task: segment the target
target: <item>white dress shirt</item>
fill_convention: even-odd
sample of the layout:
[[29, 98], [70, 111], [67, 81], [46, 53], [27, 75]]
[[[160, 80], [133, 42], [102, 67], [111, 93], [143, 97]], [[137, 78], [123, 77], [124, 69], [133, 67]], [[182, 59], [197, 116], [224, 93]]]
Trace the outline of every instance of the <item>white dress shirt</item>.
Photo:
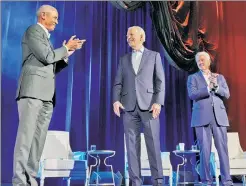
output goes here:
[[[202, 71], [201, 70], [203, 77], [204, 77], [207, 84], [208, 93], [209, 92], [211, 92], [211, 90], [209, 86], [210, 83], [210, 79], [209, 79], [211, 76], [211, 72], [210, 71], [206, 74]], [[215, 92], [218, 92], [219, 87], [218, 86], [215, 90]]]
[[50, 33], [49, 32], [42, 24], [38, 22], [37, 24], [41, 26], [44, 30], [47, 35], [48, 39], [50, 38]]
[[203, 75], [208, 86], [209, 86], [210, 82], [209, 77], [210, 79], [211, 74], [210, 70], [206, 75], [203, 71], [201, 71]]
[[135, 74], [139, 73], [138, 72], [138, 71], [141, 61], [144, 50], [144, 47], [141, 48], [141, 49], [137, 51], [135, 50], [132, 51], [132, 64]]
[[[50, 39], [50, 34], [48, 30], [40, 23], [38, 22], [37, 24], [41, 26], [44, 30], [47, 35], [48, 39]], [[68, 53], [68, 49], [67, 46], [63, 45], [67, 50], [67, 54]]]

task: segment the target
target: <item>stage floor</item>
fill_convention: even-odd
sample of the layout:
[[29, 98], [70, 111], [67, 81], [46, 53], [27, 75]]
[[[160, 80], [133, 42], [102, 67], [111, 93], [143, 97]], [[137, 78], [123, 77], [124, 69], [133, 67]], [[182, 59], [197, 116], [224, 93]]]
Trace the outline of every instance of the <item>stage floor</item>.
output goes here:
[[[1, 184], [1, 186], [11, 186], [13, 185], [8, 183], [5, 183]], [[242, 186], [244, 184], [240, 183], [234, 183], [234, 186]], [[153, 186], [151, 185], [143, 185], [146, 186]], [[196, 185], [194, 186], [198, 186], [200, 185]], [[190, 186], [192, 184], [188, 185]], [[166, 186], [166, 185], [165, 184], [165, 186]]]

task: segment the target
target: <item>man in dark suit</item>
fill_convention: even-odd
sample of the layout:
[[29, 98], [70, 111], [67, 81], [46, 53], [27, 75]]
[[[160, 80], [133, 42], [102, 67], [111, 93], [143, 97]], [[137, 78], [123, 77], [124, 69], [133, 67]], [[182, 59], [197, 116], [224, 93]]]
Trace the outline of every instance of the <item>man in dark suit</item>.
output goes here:
[[128, 171], [129, 171], [130, 178], [134, 186], [141, 186], [140, 157], [140, 140], [141, 124], [143, 124], [145, 138], [151, 171], [154, 186], [162, 185], [163, 176], [163, 172], [161, 158], [159, 132], [160, 134], [160, 129], [159, 116], [161, 108], [164, 104], [164, 91], [165, 86], [164, 77], [164, 72], [159, 52], [149, 50], [143, 46], [145, 39], [145, 34], [142, 28], [135, 26], [129, 28], [127, 34], [127, 41], [132, 50], [132, 52], [121, 57], [118, 67], [113, 89], [113, 105], [115, 114], [120, 117], [120, 109], [123, 109], [123, 120], [126, 146], [129, 165]]
[[29, 27], [24, 34], [22, 42], [23, 63], [16, 96], [18, 106], [19, 120], [19, 124], [14, 152], [13, 182], [13, 186], [37, 185], [36, 178], [39, 166], [39, 162], [43, 149], [49, 124], [50, 122], [53, 110], [55, 98], [55, 76], [60, 70], [68, 65], [68, 57], [73, 54], [74, 51], [81, 48], [84, 40], [75, 39], [73, 35], [68, 42], [64, 41], [63, 46], [55, 50], [49, 40], [50, 32], [53, 31], [58, 23], [58, 12], [54, 7], [47, 5], [42, 5], [37, 12], [38, 23]]
[[191, 125], [193, 127], [195, 127], [196, 134], [200, 149], [200, 154], [201, 172], [200, 174], [202, 182], [206, 185], [212, 185], [212, 179], [210, 173], [210, 166], [209, 166], [211, 150], [212, 136], [213, 136], [215, 144], [216, 149], [217, 149], [220, 161], [220, 166], [222, 182], [222, 185], [226, 186], [233, 185], [230, 175], [229, 160], [228, 156], [227, 135], [227, 128], [229, 125], [228, 119], [225, 107], [223, 102], [223, 98], [228, 99], [230, 95], [228, 86], [225, 79], [223, 75], [212, 73], [210, 70], [210, 57], [208, 53], [204, 52], [198, 52], [195, 57], [196, 59], [197, 65], [200, 70], [196, 73], [188, 77], [187, 86], [189, 96], [192, 101], [193, 99], [193, 107]]

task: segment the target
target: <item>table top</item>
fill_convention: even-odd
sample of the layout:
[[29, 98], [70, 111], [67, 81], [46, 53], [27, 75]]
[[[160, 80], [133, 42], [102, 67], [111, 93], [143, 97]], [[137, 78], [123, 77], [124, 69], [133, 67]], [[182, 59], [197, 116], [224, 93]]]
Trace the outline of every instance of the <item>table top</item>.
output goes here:
[[87, 152], [89, 153], [88, 154], [92, 155], [93, 154], [99, 155], [102, 154], [102, 155], [105, 154], [106, 155], [113, 154], [116, 152], [112, 150], [91, 150]]
[[191, 154], [198, 153], [201, 151], [197, 150], [183, 150], [185, 151], [178, 150], [174, 150], [173, 153], [178, 154]]

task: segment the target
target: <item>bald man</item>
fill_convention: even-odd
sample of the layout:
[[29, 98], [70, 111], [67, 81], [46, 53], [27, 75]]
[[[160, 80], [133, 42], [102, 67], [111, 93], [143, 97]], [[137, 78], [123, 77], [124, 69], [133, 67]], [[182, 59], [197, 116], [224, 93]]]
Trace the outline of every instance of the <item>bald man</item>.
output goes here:
[[81, 48], [85, 40], [78, 40], [73, 35], [67, 43], [65, 40], [60, 48], [54, 49], [49, 39], [51, 30], [52, 32], [58, 23], [58, 12], [54, 7], [47, 5], [42, 5], [37, 12], [38, 23], [29, 27], [24, 34], [22, 41], [22, 51], [23, 57], [22, 68], [18, 86], [16, 98], [18, 107], [19, 119], [19, 124], [14, 152], [13, 175], [12, 186], [25, 186], [29, 185], [34, 186], [38, 185], [35, 179], [39, 168], [39, 163], [46, 137], [47, 132], [55, 103], [55, 75], [68, 65], [68, 57], [72, 55], [74, 51]]
[[113, 89], [113, 105], [115, 114], [120, 118], [120, 109], [122, 109], [123, 120], [128, 162], [129, 162], [128, 169], [130, 178], [133, 186], [139, 186], [142, 184], [140, 168], [140, 139], [141, 125], [144, 129], [144, 135], [147, 149], [153, 184], [155, 186], [162, 186], [163, 174], [160, 147], [160, 129], [159, 116], [161, 108], [164, 104], [164, 89], [165, 87], [164, 72], [161, 60], [160, 54], [157, 52], [149, 50], [143, 46], [145, 39], [145, 32], [141, 27], [133, 26], [128, 29], [127, 36], [127, 41], [132, 50], [132, 52], [121, 57], [118, 67]]

